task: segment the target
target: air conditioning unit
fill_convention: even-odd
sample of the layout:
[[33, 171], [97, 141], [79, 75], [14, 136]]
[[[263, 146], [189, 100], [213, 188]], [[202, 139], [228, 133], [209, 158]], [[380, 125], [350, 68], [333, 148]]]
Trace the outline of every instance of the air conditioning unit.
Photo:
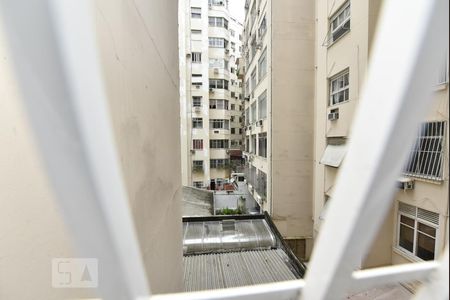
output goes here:
[[333, 113], [329, 113], [328, 116], [328, 120], [332, 121], [335, 120], [339, 119], [339, 113], [337, 112], [331, 112]]
[[249, 101], [250, 99], [250, 97], [248, 96], [246, 97], [244, 97], [245, 102], [246, 101]]
[[212, 92], [213, 94], [214, 90], [213, 88], [209, 88], [209, 92]]
[[225, 54], [228, 54], [229, 53], [229, 49], [225, 49]]
[[257, 122], [257, 127], [258, 125], [262, 127], [263, 125], [263, 120], [262, 119], [258, 121]]
[[196, 87], [196, 89], [200, 89], [200, 85], [195, 85]]
[[191, 57], [191, 53], [186, 53], [186, 57], [189, 58]]
[[216, 134], [221, 133], [219, 132], [221, 131], [217, 130], [212, 131]]
[[259, 17], [260, 13], [260, 9], [258, 9], [257, 14]]
[[196, 150], [194, 149], [192, 149], [190, 150], [191, 154], [195, 154]]
[[201, 107], [196, 107], [194, 108], [196, 113], [200, 113], [201, 111]]
[[219, 68], [214, 68], [214, 74], [219, 74]]
[[228, 148], [226, 151], [226, 154], [229, 154], [230, 152], [230, 150]]
[[414, 189], [414, 181], [410, 178], [404, 177], [402, 177], [397, 180], [397, 188], [404, 190], [410, 190]]

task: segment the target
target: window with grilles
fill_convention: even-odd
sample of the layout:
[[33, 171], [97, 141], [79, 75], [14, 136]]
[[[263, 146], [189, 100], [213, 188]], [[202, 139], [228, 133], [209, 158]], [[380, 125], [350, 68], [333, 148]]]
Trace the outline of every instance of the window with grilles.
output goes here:
[[422, 178], [432, 180], [443, 180], [444, 146], [445, 122], [441, 121], [434, 122], [428, 122], [421, 124], [420, 128], [406, 165], [404, 169], [404, 174], [408, 176]]

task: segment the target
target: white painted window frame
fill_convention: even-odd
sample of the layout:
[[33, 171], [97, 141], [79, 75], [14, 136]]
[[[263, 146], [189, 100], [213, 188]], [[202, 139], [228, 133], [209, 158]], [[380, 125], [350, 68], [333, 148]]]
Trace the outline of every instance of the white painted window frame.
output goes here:
[[[346, 29], [348, 30], [336, 39], [333, 39], [333, 34], [339, 30], [344, 27], [344, 26], [351, 18], [351, 13], [350, 0], [348, 0], [330, 19], [329, 24], [330, 32], [331, 44], [333, 44], [350, 31], [350, 28]], [[340, 23], [334, 28], [333, 27], [333, 22], [337, 19], [338, 19], [340, 15], [344, 13], [344, 12], [348, 7], [349, 9], [349, 15]]]
[[[347, 69], [333, 76], [329, 79], [329, 106], [335, 106], [349, 101], [350, 99], [350, 73], [348, 67]], [[333, 82], [337, 81], [344, 77], [346, 74], [348, 77], [348, 85], [342, 87], [337, 89], [338, 90], [333, 91]], [[347, 89], [348, 91], [348, 99], [344, 99], [344, 100], [339, 102], [333, 103], [333, 97], [334, 95], [338, 95], [339, 93], [344, 92], [344, 96]]]

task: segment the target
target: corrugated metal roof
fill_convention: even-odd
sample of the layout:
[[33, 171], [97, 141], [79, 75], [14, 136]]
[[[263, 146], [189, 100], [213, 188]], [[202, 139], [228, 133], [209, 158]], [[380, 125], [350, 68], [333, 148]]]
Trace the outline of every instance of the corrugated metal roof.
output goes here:
[[184, 272], [184, 285], [185, 291], [197, 291], [209, 289], [215, 289], [242, 286], [289, 280], [293, 280], [297, 278], [289, 267], [289, 259], [285, 252], [281, 249], [268, 250], [246, 251], [196, 255], [183, 256]]
[[247, 220], [226, 220], [198, 222], [184, 222], [183, 225], [184, 234], [183, 245], [184, 254], [233, 251], [242, 250], [249, 250], [268, 249], [276, 247], [276, 239], [269, 227], [264, 219], [251, 219]]

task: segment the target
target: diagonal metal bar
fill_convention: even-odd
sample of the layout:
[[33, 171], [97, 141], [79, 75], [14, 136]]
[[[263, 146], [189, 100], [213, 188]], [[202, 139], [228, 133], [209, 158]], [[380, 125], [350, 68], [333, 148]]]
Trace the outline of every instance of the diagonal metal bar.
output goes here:
[[136, 234], [134, 228], [116, 152], [96, 50], [95, 33], [89, 2], [85, 0], [57, 0], [53, 1], [37, 0], [28, 1], [0, 0], [2, 16], [5, 23], [23, 99], [28, 112], [47, 171], [68, 226], [81, 256], [98, 259], [99, 288], [102, 296], [107, 299], [133, 299], [150, 294]]
[[412, 142], [417, 126], [427, 110], [435, 72], [438, 68], [440, 54], [444, 52], [448, 43], [448, 0], [418, 0], [408, 2], [408, 14], [404, 10], [404, 1], [385, 1], [375, 41], [367, 80], [353, 125], [353, 132], [347, 156], [337, 181], [335, 196], [330, 204], [326, 221], [319, 234], [306, 277], [305, 287], [302, 293], [302, 299], [341, 299], [352, 284], [352, 271], [358, 268], [390, 205], [394, 190], [395, 180], [401, 170], [402, 164]]

